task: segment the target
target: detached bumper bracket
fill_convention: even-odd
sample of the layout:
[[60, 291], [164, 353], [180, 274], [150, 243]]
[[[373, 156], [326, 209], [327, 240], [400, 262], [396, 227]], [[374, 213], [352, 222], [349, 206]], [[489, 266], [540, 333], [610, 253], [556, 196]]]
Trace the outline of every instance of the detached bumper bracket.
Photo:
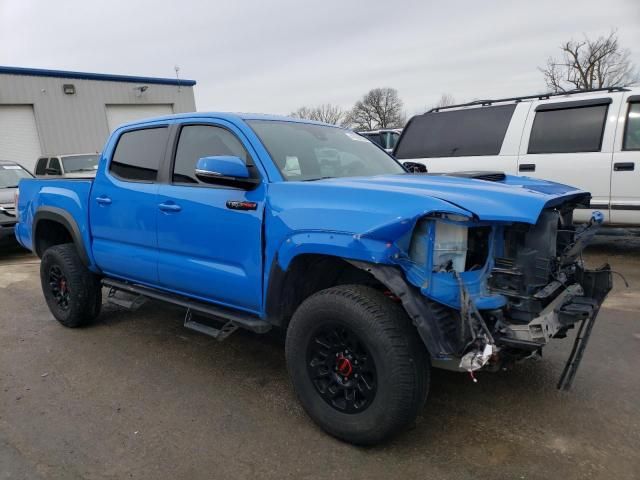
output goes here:
[[567, 391], [570, 389], [587, 346], [594, 325], [599, 312], [599, 306], [591, 316], [581, 321], [579, 329], [570, 354], [557, 385], [558, 390]]
[[602, 303], [612, 287], [612, 273], [609, 265], [605, 264], [601, 268], [594, 270], [582, 270], [579, 272], [580, 282], [585, 291], [585, 295], [595, 300], [592, 313], [581, 321], [571, 352], [559, 380], [557, 386], [558, 390], [567, 391], [570, 389], [587, 346]]

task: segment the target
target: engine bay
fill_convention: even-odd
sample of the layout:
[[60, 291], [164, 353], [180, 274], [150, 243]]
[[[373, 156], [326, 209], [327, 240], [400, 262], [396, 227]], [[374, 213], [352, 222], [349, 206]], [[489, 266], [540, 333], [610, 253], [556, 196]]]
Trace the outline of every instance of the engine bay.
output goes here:
[[575, 199], [543, 210], [535, 224], [517, 223], [482, 222], [458, 215], [432, 214], [419, 220], [412, 233], [405, 256], [396, 260], [406, 272], [407, 279], [429, 300], [447, 307], [448, 314], [437, 317], [441, 331], [446, 332], [444, 350], [458, 360], [457, 369], [471, 372], [481, 368], [500, 368], [510, 363], [540, 352], [543, 345], [553, 338], [565, 338], [569, 329], [595, 318], [601, 304], [612, 286], [610, 267], [606, 265], [596, 270], [587, 270], [580, 254], [601, 226], [603, 215], [595, 211], [589, 223], [574, 225], [573, 210], [584, 205], [584, 199]]

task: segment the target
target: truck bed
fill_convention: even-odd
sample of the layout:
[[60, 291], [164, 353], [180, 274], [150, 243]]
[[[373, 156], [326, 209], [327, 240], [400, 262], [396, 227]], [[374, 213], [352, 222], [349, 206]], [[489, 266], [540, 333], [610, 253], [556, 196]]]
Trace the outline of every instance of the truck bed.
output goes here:
[[74, 223], [78, 233], [85, 242], [85, 246], [90, 244], [90, 237], [88, 221], [89, 217], [88, 206], [93, 179], [88, 178], [74, 179], [49, 179], [36, 178], [21, 180], [19, 186], [19, 197], [16, 209], [20, 216], [20, 221], [16, 226], [16, 238], [21, 245], [30, 250], [35, 251], [32, 239], [35, 212], [58, 212]]

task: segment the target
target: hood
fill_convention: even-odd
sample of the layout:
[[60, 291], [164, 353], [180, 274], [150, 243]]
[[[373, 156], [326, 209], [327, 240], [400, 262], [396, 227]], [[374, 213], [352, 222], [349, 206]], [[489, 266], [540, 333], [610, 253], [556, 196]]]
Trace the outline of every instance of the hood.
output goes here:
[[15, 188], [0, 188], [0, 205], [13, 205], [14, 201], [14, 194], [17, 189]]
[[438, 175], [386, 175], [382, 176], [329, 179], [313, 182], [320, 188], [331, 190], [354, 189], [371, 198], [374, 204], [378, 196], [382, 201], [388, 193], [401, 194], [405, 197], [405, 201], [418, 207], [423, 204], [425, 199], [438, 199], [468, 212], [482, 221], [492, 221], [536, 223], [542, 209], [573, 199], [586, 202], [590, 197], [588, 193], [573, 187], [544, 180], [506, 175], [503, 181], [488, 181], [469, 178]]
[[432, 212], [447, 212], [473, 217], [481, 221], [536, 223], [542, 209], [571, 200], [586, 202], [590, 197], [588, 193], [565, 185], [525, 177], [507, 176], [501, 181], [496, 182], [466, 178], [435, 175], [413, 175], [408, 174], [328, 179], [303, 182], [281, 182], [269, 184], [268, 217], [279, 223], [287, 230], [299, 231], [348, 232], [363, 238], [391, 239], [397, 238], [412, 227], [417, 219]]

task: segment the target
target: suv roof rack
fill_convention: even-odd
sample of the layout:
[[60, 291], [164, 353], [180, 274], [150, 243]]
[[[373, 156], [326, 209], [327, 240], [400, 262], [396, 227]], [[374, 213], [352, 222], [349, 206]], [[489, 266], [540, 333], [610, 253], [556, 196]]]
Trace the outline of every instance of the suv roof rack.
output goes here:
[[603, 91], [614, 92], [621, 91], [619, 92], [630, 91], [627, 87], [604, 87], [606, 88], [587, 89], [583, 90], [577, 89], [563, 92], [539, 94], [533, 95], [514, 97], [498, 99], [478, 100], [466, 103], [433, 108], [426, 113], [436, 112], [447, 109], [471, 106], [489, 106], [495, 103], [507, 102], [512, 101], [518, 103], [524, 100], [533, 99], [545, 100], [551, 97], [577, 94]]

